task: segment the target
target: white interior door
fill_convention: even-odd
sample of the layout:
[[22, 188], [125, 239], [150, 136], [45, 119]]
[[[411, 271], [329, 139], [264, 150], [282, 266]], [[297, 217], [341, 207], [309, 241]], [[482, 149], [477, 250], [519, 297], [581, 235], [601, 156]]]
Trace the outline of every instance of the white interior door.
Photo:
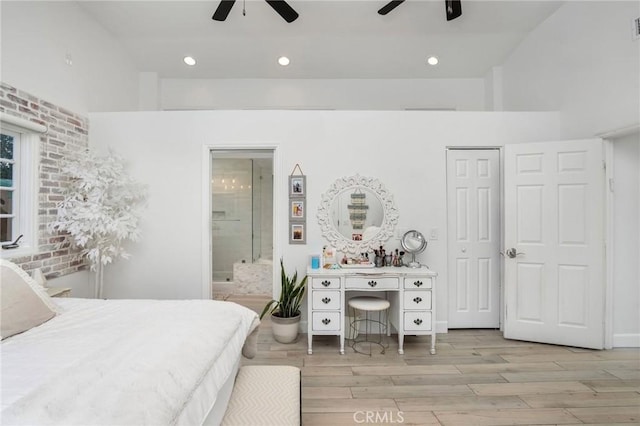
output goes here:
[[603, 333], [604, 292], [603, 255], [604, 238], [603, 231], [603, 151], [601, 139], [506, 145], [505, 150], [505, 298], [506, 302], [504, 334], [506, 338], [582, 347], [603, 348]]
[[449, 149], [447, 153], [447, 179], [448, 243], [449, 307], [448, 328], [498, 328], [500, 316], [500, 260], [499, 256], [500, 244], [500, 182], [499, 149]]

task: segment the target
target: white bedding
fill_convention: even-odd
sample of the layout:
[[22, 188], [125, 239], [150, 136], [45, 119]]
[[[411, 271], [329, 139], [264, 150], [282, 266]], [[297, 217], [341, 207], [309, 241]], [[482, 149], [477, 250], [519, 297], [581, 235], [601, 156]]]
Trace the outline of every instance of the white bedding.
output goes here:
[[201, 424], [214, 402], [218, 391], [233, 373], [252, 323], [257, 316], [253, 311], [229, 302], [196, 300], [184, 301], [56, 299], [65, 311], [44, 324], [2, 342], [1, 377], [2, 424], [81, 424], [138, 425]]

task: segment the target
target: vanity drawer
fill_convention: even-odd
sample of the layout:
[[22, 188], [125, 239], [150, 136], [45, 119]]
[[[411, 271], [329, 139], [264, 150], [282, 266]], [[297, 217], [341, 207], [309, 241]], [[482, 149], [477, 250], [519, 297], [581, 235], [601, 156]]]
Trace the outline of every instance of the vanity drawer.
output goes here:
[[409, 311], [404, 313], [404, 328], [405, 332], [418, 331], [431, 331], [432, 327], [432, 312], [419, 311], [413, 312]]
[[332, 290], [330, 291], [313, 291], [312, 296], [312, 306], [314, 310], [339, 310], [341, 305], [341, 299], [339, 290]]
[[312, 312], [312, 327], [313, 331], [340, 331], [340, 312]]
[[399, 289], [399, 279], [396, 277], [348, 277], [346, 280], [346, 284], [345, 288], [352, 289]]
[[408, 291], [404, 292], [403, 305], [405, 310], [430, 310], [432, 306], [432, 302], [431, 291], [418, 290], [416, 291]]
[[312, 288], [325, 289], [333, 289], [340, 288], [340, 277], [334, 277], [330, 278], [328, 277], [326, 278], [312, 278]]
[[404, 289], [428, 289], [432, 288], [432, 277], [404, 277]]

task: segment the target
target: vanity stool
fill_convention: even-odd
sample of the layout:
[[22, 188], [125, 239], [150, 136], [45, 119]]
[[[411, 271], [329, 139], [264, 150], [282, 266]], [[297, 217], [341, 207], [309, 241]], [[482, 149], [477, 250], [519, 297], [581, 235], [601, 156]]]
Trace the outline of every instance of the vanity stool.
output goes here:
[[[354, 319], [350, 325], [354, 336], [357, 336], [360, 327], [360, 323], [365, 322], [365, 327], [364, 338], [355, 338], [351, 346], [354, 352], [372, 356], [371, 348], [373, 344], [381, 347], [381, 354], [384, 354], [389, 345], [386, 341], [385, 337], [389, 329], [388, 323], [390, 302], [381, 298], [369, 296], [360, 296], [349, 299], [348, 305], [351, 310], [351, 314]], [[377, 325], [378, 329], [378, 338], [374, 339], [371, 333], [371, 329], [373, 325]], [[358, 349], [358, 345], [362, 346], [362, 344], [369, 344], [369, 353], [363, 352]], [[358, 311], [363, 312], [364, 318], [358, 316]], [[362, 337], [362, 333], [358, 334]]]

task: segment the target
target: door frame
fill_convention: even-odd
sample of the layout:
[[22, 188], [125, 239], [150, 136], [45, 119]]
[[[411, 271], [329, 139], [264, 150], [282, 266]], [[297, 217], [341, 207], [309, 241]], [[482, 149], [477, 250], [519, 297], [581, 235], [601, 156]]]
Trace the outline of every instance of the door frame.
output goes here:
[[604, 228], [605, 236], [604, 248], [605, 282], [604, 325], [604, 349], [613, 349], [613, 312], [614, 270], [613, 266], [614, 252], [614, 228], [613, 224], [614, 220], [614, 196], [612, 188], [614, 177], [614, 153], [613, 141], [608, 139], [603, 139], [605, 176], [604, 192], [605, 204], [604, 208], [605, 220]]
[[[499, 246], [500, 252], [504, 252], [504, 156], [504, 145], [489, 145], [475, 146], [463, 145], [457, 146], [454, 145], [445, 147], [445, 163], [447, 163], [448, 153], [449, 150], [498, 150], [500, 175], [499, 178], [499, 192], [500, 196], [499, 205]], [[506, 301], [504, 297], [504, 259], [501, 255], [499, 267], [499, 290], [498, 288], [499, 298], [498, 306], [499, 312], [499, 330], [503, 332], [504, 322], [504, 314]], [[447, 219], [446, 236], [446, 241], [447, 277], [451, 276], [449, 269], [449, 237], [448, 232], [449, 218], [448, 203], [447, 201], [446, 214]], [[446, 293], [447, 307], [450, 295], [448, 290]], [[449, 311], [447, 308], [447, 329], [448, 331]], [[448, 182], [446, 182], [446, 189], [445, 191], [448, 195]]]
[[614, 185], [615, 168], [614, 155], [614, 149], [615, 139], [627, 136], [640, 131], [640, 124], [632, 125], [597, 134], [596, 136], [603, 140], [605, 176], [604, 188], [605, 192], [604, 196], [605, 200], [604, 212], [605, 216], [604, 233], [605, 231], [605, 257], [604, 261], [605, 269], [605, 297], [604, 328], [604, 349], [612, 349], [614, 336], [613, 323], [614, 298], [613, 294], [614, 288], [614, 273], [613, 262], [615, 255], [614, 220], [615, 206]]
[[[278, 219], [282, 213], [279, 201], [281, 197], [280, 193], [283, 186], [279, 184], [282, 177], [279, 144], [275, 143], [254, 143], [236, 144], [230, 143], [219, 143], [203, 144], [201, 158], [202, 172], [202, 214], [201, 218], [202, 228], [207, 231], [202, 233], [201, 246], [202, 259], [201, 264], [201, 277], [202, 299], [209, 299], [213, 298], [212, 289], [212, 223], [211, 210], [212, 200], [210, 187], [211, 171], [211, 150], [232, 150], [236, 151], [269, 150], [273, 151], [273, 242], [273, 259], [280, 259], [281, 255], [280, 239], [281, 231]], [[272, 270], [272, 283], [279, 282], [279, 272], [275, 264]], [[275, 291], [273, 287], [272, 292], [275, 296]]]

